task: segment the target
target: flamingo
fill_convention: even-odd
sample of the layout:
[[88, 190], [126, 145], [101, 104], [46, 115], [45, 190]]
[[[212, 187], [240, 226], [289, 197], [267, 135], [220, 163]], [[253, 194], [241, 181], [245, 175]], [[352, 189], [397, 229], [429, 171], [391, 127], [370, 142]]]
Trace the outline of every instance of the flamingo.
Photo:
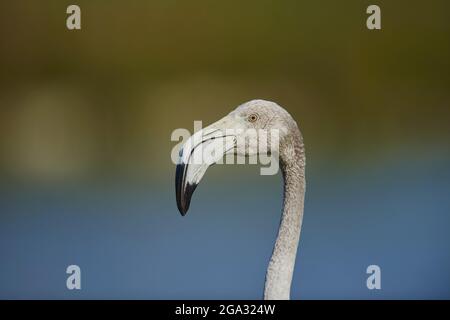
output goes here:
[[[183, 217], [189, 208], [192, 195], [209, 166], [215, 163], [226, 154], [235, 154], [248, 157], [260, 154], [260, 150], [245, 139], [247, 130], [277, 130], [279, 137], [277, 146], [272, 143], [268, 145], [268, 151], [278, 154], [279, 167], [282, 173], [284, 185], [282, 213], [278, 232], [266, 273], [264, 291], [264, 300], [290, 300], [290, 292], [304, 210], [305, 184], [305, 150], [302, 135], [296, 122], [286, 110], [274, 102], [263, 100], [252, 100], [239, 106], [226, 116], [216, 122], [192, 135], [181, 147], [179, 160], [176, 169], [176, 196], [178, 209]], [[194, 157], [204, 148], [219, 150], [210, 160], [197, 162], [193, 161]], [[237, 141], [246, 141], [244, 150], [237, 148]]]

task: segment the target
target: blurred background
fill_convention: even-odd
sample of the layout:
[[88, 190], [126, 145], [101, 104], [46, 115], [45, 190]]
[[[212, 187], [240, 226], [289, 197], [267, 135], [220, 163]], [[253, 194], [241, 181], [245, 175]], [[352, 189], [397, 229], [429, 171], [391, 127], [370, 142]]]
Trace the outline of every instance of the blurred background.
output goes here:
[[[450, 151], [450, 43], [449, 2], [444, 0], [418, 1], [267, 1], [152, 0], [148, 1], [75, 1], [81, 8], [82, 30], [70, 31], [66, 29], [66, 8], [72, 1], [1, 1], [0, 6], [0, 299], [27, 298], [219, 299], [261, 299], [265, 273], [279, 223], [282, 198], [282, 176], [260, 176], [258, 165], [213, 166], [197, 189], [187, 217], [181, 217], [176, 207], [174, 184], [175, 168], [169, 156], [176, 143], [169, 139], [174, 128], [186, 128], [192, 132], [194, 120], [203, 120], [204, 126], [220, 118], [242, 103], [255, 98], [273, 100], [286, 108], [298, 122], [304, 136], [307, 153], [307, 189], [304, 221], [291, 293], [293, 299], [450, 299]], [[70, 263], [81, 266], [82, 290], [67, 291], [65, 270]], [[382, 13], [382, 31], [369, 31], [366, 27], [366, 7], [378, 3]], [[381, 266], [381, 290], [366, 289], [366, 267], [372, 264]]]

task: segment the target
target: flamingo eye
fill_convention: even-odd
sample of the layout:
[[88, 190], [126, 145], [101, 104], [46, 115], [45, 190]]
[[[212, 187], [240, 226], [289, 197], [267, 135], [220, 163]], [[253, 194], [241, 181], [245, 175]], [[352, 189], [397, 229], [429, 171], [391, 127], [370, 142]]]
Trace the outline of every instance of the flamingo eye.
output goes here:
[[252, 122], [256, 122], [259, 118], [260, 117], [256, 114], [252, 114], [250, 115], [249, 115], [247, 119], [249, 120], [247, 121], [254, 123]]

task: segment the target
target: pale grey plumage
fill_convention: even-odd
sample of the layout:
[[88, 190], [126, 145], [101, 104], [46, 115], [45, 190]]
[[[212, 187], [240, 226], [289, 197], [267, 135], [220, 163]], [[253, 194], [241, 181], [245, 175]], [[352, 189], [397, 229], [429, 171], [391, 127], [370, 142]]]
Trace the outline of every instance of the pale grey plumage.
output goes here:
[[[264, 299], [290, 299], [290, 291], [303, 215], [305, 188], [305, 152], [302, 136], [296, 122], [285, 109], [273, 102], [262, 100], [253, 100], [241, 105], [224, 118], [204, 129], [195, 135], [209, 134], [218, 130], [224, 131], [231, 128], [238, 129], [279, 129], [279, 162], [283, 177], [284, 185], [284, 192], [283, 207], [280, 225], [271, 258], [267, 269], [264, 293]], [[181, 154], [185, 156], [177, 167], [176, 187], [177, 191], [177, 202], [180, 212], [184, 215], [188, 209], [192, 193], [209, 165], [197, 166], [196, 172], [190, 172], [188, 168], [189, 157], [198, 145], [188, 141], [183, 147]], [[209, 139], [204, 139], [199, 143], [223, 143], [220, 139], [227, 139], [228, 143], [232, 142], [231, 137], [223, 135], [216, 138], [213, 142]], [[246, 156], [259, 152], [250, 147], [245, 149]], [[253, 121], [246, 121], [254, 115], [258, 115], [257, 120]], [[272, 152], [276, 151], [274, 146], [268, 146]]]

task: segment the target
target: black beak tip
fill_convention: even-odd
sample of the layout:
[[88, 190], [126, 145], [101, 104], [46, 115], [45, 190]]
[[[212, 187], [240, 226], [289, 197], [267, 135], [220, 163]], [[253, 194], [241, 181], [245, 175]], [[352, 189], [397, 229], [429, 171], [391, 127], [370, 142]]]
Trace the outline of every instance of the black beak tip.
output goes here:
[[185, 190], [180, 190], [180, 197], [177, 196], [177, 205], [180, 212], [182, 216], [186, 215], [189, 208], [192, 195], [195, 190], [197, 186], [197, 184], [193, 184], [187, 183], [184, 189]]
[[182, 216], [184, 217], [187, 213], [188, 208], [186, 208], [178, 207], [179, 210], [181, 215]]
[[175, 181], [176, 187], [176, 194], [177, 206], [182, 216], [186, 215], [189, 208], [192, 195], [198, 184], [185, 183], [184, 179], [185, 179], [185, 164], [178, 164], [176, 170], [176, 177]]
[[185, 216], [186, 215], [188, 210], [188, 206], [187, 206], [183, 203], [181, 203], [177, 198], [177, 206], [179, 211], [181, 215], [181, 216]]

